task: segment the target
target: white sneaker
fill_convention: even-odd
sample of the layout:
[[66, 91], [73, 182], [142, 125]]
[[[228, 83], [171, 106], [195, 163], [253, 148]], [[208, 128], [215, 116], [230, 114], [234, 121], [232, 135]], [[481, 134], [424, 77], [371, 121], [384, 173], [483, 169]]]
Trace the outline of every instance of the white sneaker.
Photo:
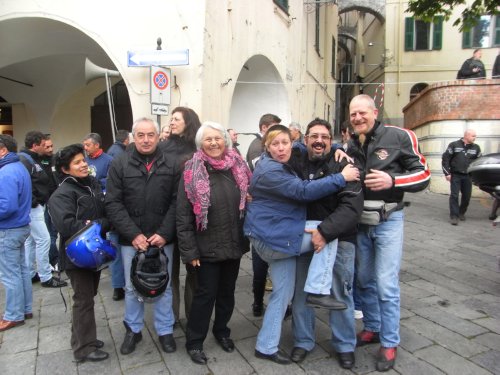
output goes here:
[[363, 312], [360, 310], [354, 310], [354, 317], [357, 321], [358, 320], [363, 318]]

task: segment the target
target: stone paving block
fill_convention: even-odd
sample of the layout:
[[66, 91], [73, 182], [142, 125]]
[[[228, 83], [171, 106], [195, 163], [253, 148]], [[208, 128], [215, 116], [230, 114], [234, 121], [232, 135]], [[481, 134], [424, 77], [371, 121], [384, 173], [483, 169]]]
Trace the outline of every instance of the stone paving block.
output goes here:
[[473, 322], [486, 328], [495, 333], [500, 334], [500, 320], [498, 319], [489, 318], [486, 318], [482, 319], [478, 319], [473, 321]]
[[230, 375], [248, 375], [254, 373], [254, 369], [249, 364], [239, 351], [240, 341], [235, 341], [235, 351], [231, 353], [226, 353], [216, 342], [214, 336], [208, 336], [204, 344], [205, 352], [209, 360], [207, 366], [215, 374], [226, 374], [230, 368]]
[[63, 304], [44, 304], [41, 306], [40, 317], [40, 327], [47, 327], [61, 324], [62, 323], [71, 323], [72, 315], [72, 311], [70, 305], [72, 305], [72, 300], [67, 300], [68, 306], [66, 312]]
[[400, 282], [404, 283], [410, 281], [416, 280], [420, 278], [419, 277], [411, 272], [411, 270], [407, 270], [405, 271], [401, 271], [399, 276], [400, 280]]
[[444, 299], [456, 301], [462, 301], [468, 298], [467, 296], [460, 293], [457, 293], [445, 287], [437, 285], [431, 282], [422, 279], [413, 281], [407, 283], [412, 286], [427, 290], [435, 294]]
[[341, 375], [352, 375], [352, 371], [344, 369], [340, 367], [335, 359], [331, 358], [324, 358], [313, 361], [305, 361], [298, 366], [303, 369], [307, 375], [328, 375], [332, 374]]
[[[410, 295], [414, 298], [420, 299], [434, 295], [434, 293], [424, 289], [420, 289], [406, 283], [400, 283], [401, 294]], [[418, 279], [413, 279], [416, 280]]]
[[498, 309], [500, 302], [491, 302], [475, 296], [470, 298], [463, 301], [464, 305], [472, 309], [475, 309], [479, 311], [484, 313], [487, 317], [495, 319], [500, 320], [500, 309]]
[[472, 362], [440, 346], [437, 345], [429, 347], [416, 352], [415, 355], [435, 367], [448, 374], [473, 375], [491, 375], [491, 373], [478, 366]]
[[497, 347], [497, 350], [491, 350], [487, 352], [478, 355], [471, 358], [470, 360], [494, 374], [500, 374], [500, 351], [498, 351], [499, 347]]
[[415, 313], [440, 325], [447, 328], [452, 331], [461, 334], [462, 336], [469, 337], [476, 336], [484, 333], [488, 330], [484, 328], [468, 321], [457, 317], [441, 309], [430, 307], [413, 310]]
[[38, 348], [39, 354], [45, 354], [57, 352], [62, 350], [66, 350], [71, 349], [70, 343], [71, 331], [71, 323], [64, 323], [59, 325], [55, 325], [39, 329], [39, 341]]
[[73, 358], [73, 354], [72, 350], [64, 350], [62, 351], [52, 352], [47, 354], [39, 355], [37, 360], [36, 369], [36, 375], [65, 375], [78, 374], [77, 365]]
[[235, 310], [229, 323], [229, 328], [231, 328], [231, 338], [234, 340], [239, 340], [244, 338], [255, 337], [258, 332], [258, 328], [249, 320], [237, 310]]
[[400, 307], [400, 319], [405, 319], [415, 315], [413, 312], [403, 307]]
[[452, 302], [448, 300], [444, 300], [439, 297], [436, 295], [421, 299], [429, 305], [437, 308], [452, 314], [457, 317], [461, 319], [471, 320], [486, 317], [485, 313], [477, 310], [468, 308], [462, 303], [458, 303]]
[[467, 274], [451, 267], [446, 266], [443, 262], [440, 262], [434, 258], [423, 258], [413, 262], [421, 266], [412, 271], [417, 275], [423, 279], [456, 293], [461, 294], [471, 295], [479, 293], [482, 287], [473, 281], [471, 283], [466, 281], [472, 278], [475, 279], [475, 276], [471, 274]]
[[406, 375], [441, 375], [444, 373], [437, 368], [406, 351], [401, 348], [398, 348], [397, 357], [396, 362], [394, 368], [398, 373]]
[[0, 373], [3, 375], [8, 375], [12, 374], [19, 375], [34, 375], [35, 371], [37, 358], [37, 354], [36, 350], [31, 350], [29, 351], [25, 351], [13, 354], [6, 354], [0, 353]]
[[[144, 375], [148, 374], [163, 375], [170, 375], [171, 373], [167, 368], [163, 362], [157, 362], [159, 363], [155, 363], [148, 365], [143, 366], [128, 370], [122, 373], [125, 375]], [[178, 373], [181, 374], [181, 372]], [[188, 374], [187, 371], [186, 374]]]
[[0, 350], [0, 354], [12, 354], [36, 349], [38, 344], [38, 323], [34, 320], [27, 320], [25, 324], [3, 332], [0, 335], [4, 335], [1, 341]]
[[429, 339], [437, 343], [462, 356], [467, 358], [485, 351], [489, 349], [472, 341], [464, 337], [426, 319], [416, 316], [400, 322], [401, 324], [408, 328], [408, 329], [420, 334]]
[[417, 350], [433, 345], [433, 342], [425, 337], [413, 331], [402, 325], [400, 328], [400, 345], [407, 351], [411, 353], [415, 352]]
[[252, 294], [252, 287], [253, 275], [244, 274], [240, 274], [237, 279], [236, 284], [236, 288], [240, 291], [247, 291]]
[[255, 346], [255, 339], [252, 338], [239, 341], [238, 349], [241, 354], [245, 357], [249, 364], [254, 370], [258, 374], [288, 375], [297, 374], [305, 375], [304, 369], [293, 363], [289, 365], [279, 365], [267, 360], [257, 358], [254, 356]]
[[499, 334], [491, 333], [488, 333], [481, 335], [474, 338], [473, 340], [478, 342], [480, 344], [490, 348], [490, 349], [494, 349], [498, 350], [500, 347], [500, 336]]

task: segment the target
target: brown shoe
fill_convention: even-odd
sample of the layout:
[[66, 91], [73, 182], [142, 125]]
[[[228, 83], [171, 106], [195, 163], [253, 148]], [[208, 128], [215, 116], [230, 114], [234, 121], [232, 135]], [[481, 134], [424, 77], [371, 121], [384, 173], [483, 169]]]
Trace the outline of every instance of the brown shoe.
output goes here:
[[0, 332], [2, 332], [15, 327], [18, 326], [25, 324], [24, 320], [18, 321], [13, 321], [3, 320], [3, 318], [0, 322]]

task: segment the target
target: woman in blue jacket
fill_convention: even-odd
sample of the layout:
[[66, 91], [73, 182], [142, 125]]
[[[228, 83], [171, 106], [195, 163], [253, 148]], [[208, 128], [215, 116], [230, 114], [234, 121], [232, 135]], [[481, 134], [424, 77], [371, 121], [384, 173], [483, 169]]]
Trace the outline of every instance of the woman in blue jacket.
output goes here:
[[287, 164], [291, 156], [292, 142], [289, 129], [282, 125], [274, 125], [266, 133], [263, 140], [266, 151], [259, 161], [254, 172], [249, 190], [252, 200], [248, 205], [244, 228], [245, 233], [258, 253], [270, 266], [270, 274], [273, 286], [261, 328], [257, 337], [255, 354], [257, 358], [267, 359], [280, 364], [289, 364], [290, 360], [287, 355], [278, 349], [282, 322], [287, 306], [290, 302], [294, 292], [296, 256], [300, 255], [306, 219], [306, 202], [319, 199], [335, 192], [345, 186], [346, 182], [359, 179], [359, 173], [355, 167], [347, 166], [341, 173], [327, 176], [319, 180], [307, 181], [300, 179]]

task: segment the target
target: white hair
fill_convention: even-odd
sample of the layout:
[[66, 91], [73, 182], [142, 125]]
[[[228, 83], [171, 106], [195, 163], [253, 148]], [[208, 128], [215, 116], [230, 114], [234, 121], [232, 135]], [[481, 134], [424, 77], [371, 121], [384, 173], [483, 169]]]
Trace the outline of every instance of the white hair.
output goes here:
[[202, 140], [204, 133], [207, 128], [211, 128], [219, 131], [224, 138], [225, 144], [226, 149], [232, 149], [232, 143], [229, 135], [226, 129], [220, 124], [215, 122], [209, 121], [204, 121], [198, 130], [195, 137], [195, 142], [197, 149], [201, 149]]
[[157, 122], [154, 120], [150, 118], [144, 117], [142, 117], [135, 120], [132, 126], [132, 135], [135, 135], [136, 128], [139, 123], [146, 122], [152, 123], [154, 127], [157, 134], [160, 134], [159, 126]]

